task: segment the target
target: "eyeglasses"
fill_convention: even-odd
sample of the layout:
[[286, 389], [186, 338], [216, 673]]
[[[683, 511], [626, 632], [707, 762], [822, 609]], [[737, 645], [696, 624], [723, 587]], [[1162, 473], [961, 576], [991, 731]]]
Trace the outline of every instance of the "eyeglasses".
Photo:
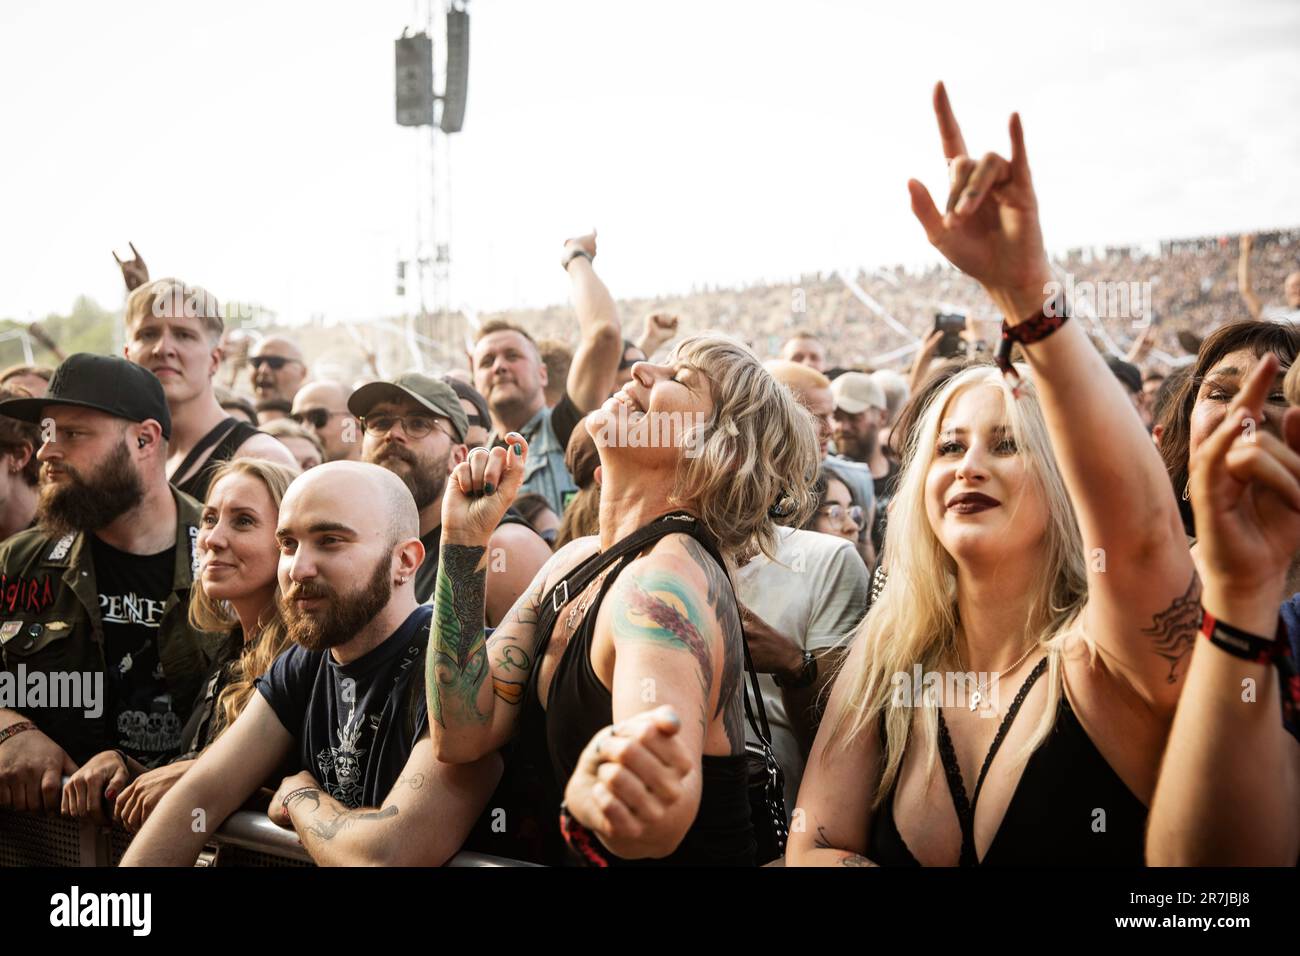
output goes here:
[[862, 528], [864, 515], [862, 507], [855, 505], [847, 508], [839, 504], [832, 504], [819, 509], [819, 514], [823, 514], [836, 524], [842, 524], [846, 515], [857, 527]]
[[255, 370], [259, 370], [261, 365], [265, 364], [269, 366], [272, 371], [279, 371], [287, 364], [293, 362], [293, 363], [302, 364], [299, 360], [281, 356], [259, 356], [250, 358], [249, 363]]
[[487, 424], [483, 418], [476, 413], [467, 416], [467, 422], [470, 427], [481, 427], [486, 428]]
[[324, 427], [333, 416], [345, 414], [341, 412], [336, 412], [323, 408], [317, 407], [291, 413], [290, 418], [301, 425], [309, 425], [318, 430]]
[[[360, 420], [365, 431], [378, 435], [386, 435], [399, 421], [406, 435], [412, 439], [420, 439], [427, 436], [435, 427], [439, 427], [446, 420], [424, 415], [415, 415], [397, 416], [389, 414], [381, 414], [373, 416], [363, 416]], [[446, 428], [441, 428], [454, 442], [458, 439]]]

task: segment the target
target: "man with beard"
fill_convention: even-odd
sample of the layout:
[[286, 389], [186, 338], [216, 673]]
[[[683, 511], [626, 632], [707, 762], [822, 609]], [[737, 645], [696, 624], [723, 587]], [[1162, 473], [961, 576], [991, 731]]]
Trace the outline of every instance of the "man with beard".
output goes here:
[[[419, 513], [419, 533], [425, 556], [415, 575], [415, 598], [423, 603], [432, 597], [439, 563], [443, 491], [450, 471], [468, 456], [465, 441], [469, 421], [457, 392], [446, 382], [409, 372], [389, 382], [372, 382], [355, 391], [349, 401], [349, 410], [364, 424], [363, 459], [396, 473], [410, 491]], [[494, 627], [524, 592], [539, 568], [552, 555], [547, 544], [512, 507], [492, 535], [487, 586], [487, 622]]]
[[[43, 465], [36, 529], [21, 532], [0, 545], [4, 588], [0, 611], [0, 658], [7, 673], [1, 683], [0, 724], [0, 807], [58, 812], [62, 804], [60, 778], [94, 755], [116, 751], [117, 758], [84, 779], [83, 810], [97, 815], [101, 796], [113, 797], [133, 773], [165, 761], [180, 744], [180, 732], [203, 678], [222, 651], [221, 638], [193, 630], [187, 620], [190, 587], [198, 565], [199, 504], [168, 485], [165, 473], [171, 422], [163, 386], [151, 372], [120, 358], [77, 353], [60, 364], [44, 397], [13, 399], [0, 403], [0, 414], [41, 425], [43, 442], [36, 456]], [[19, 682], [27, 691], [17, 703]]]
[[[191, 865], [211, 833], [289, 759], [302, 770], [282, 781], [267, 811], [275, 823], [294, 830], [316, 863], [336, 865], [440, 865], [456, 852], [489, 799], [502, 770], [497, 755], [458, 767], [436, 760], [429, 735], [422, 667], [432, 608], [416, 601], [412, 579], [424, 555], [418, 537], [419, 517], [407, 487], [391, 472], [367, 463], [339, 462], [324, 464], [294, 480], [282, 502], [278, 520], [280, 608], [294, 644], [277, 659], [236, 721], [196, 762], [162, 800], [123, 858], [123, 865]], [[206, 828], [193, 827], [195, 807], [204, 809]]]
[[883, 389], [869, 374], [848, 371], [835, 379], [831, 386], [835, 404], [833, 432], [836, 449], [840, 458], [865, 465], [869, 470], [874, 483], [875, 515], [870, 532], [874, 551], [879, 556], [882, 552], [888, 505], [893, 496], [900, 467], [898, 462], [886, 455], [879, 435], [888, 423], [887, 403]]

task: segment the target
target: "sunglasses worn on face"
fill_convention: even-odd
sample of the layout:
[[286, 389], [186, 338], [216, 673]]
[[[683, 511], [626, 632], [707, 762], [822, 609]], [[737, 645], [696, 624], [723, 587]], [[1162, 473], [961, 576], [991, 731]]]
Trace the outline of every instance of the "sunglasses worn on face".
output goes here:
[[[361, 417], [362, 424], [365, 431], [378, 435], [386, 435], [399, 421], [406, 435], [412, 439], [419, 439], [426, 436], [444, 420], [423, 415], [396, 416], [388, 414]], [[442, 428], [442, 430], [455, 440], [448, 429]]]
[[324, 427], [333, 416], [344, 414], [340, 412], [332, 412], [324, 408], [311, 408], [292, 413], [289, 417], [300, 425], [309, 425], [317, 430]]
[[248, 359], [250, 364], [256, 371], [264, 364], [268, 365], [272, 371], [280, 371], [287, 363], [295, 363], [302, 364], [295, 359], [279, 356], [259, 356]]

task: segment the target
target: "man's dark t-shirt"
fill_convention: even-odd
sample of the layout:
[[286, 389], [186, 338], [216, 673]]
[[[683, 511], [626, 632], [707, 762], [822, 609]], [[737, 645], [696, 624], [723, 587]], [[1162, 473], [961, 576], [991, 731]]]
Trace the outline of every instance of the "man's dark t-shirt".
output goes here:
[[255, 684], [284, 727], [296, 738], [302, 768], [310, 772], [330, 795], [349, 808], [381, 805], [400, 775], [416, 742], [427, 730], [423, 660], [433, 608], [425, 605], [418, 607], [385, 642], [351, 664], [339, 665], [328, 650], [312, 652], [295, 644], [282, 654]]
[[420, 538], [425, 550], [425, 557], [415, 574], [414, 583], [416, 600], [423, 603], [429, 600], [434, 591], [440, 559], [440, 548], [441, 524]]
[[171, 594], [175, 564], [175, 545], [158, 554], [143, 556], [120, 551], [93, 535], [89, 535], [99, 602], [99, 613], [104, 635], [106, 710], [109, 740], [105, 749], [121, 749], [147, 766], [157, 765], [179, 750], [183, 723], [167, 686], [159, 656], [157, 638], [166, 603]]

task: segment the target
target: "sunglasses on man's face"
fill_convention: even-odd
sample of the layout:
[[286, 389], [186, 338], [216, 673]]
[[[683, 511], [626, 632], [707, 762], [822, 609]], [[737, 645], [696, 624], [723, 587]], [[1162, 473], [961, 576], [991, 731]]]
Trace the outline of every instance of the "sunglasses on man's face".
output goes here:
[[295, 359], [279, 356], [258, 356], [249, 359], [249, 363], [255, 370], [259, 370], [263, 364], [267, 364], [272, 371], [280, 371], [287, 363], [295, 363], [302, 364]]
[[289, 417], [300, 425], [309, 425], [316, 429], [324, 428], [330, 419], [337, 415], [344, 414], [340, 412], [332, 412], [324, 408], [317, 407], [302, 410], [298, 412], [291, 413]]

